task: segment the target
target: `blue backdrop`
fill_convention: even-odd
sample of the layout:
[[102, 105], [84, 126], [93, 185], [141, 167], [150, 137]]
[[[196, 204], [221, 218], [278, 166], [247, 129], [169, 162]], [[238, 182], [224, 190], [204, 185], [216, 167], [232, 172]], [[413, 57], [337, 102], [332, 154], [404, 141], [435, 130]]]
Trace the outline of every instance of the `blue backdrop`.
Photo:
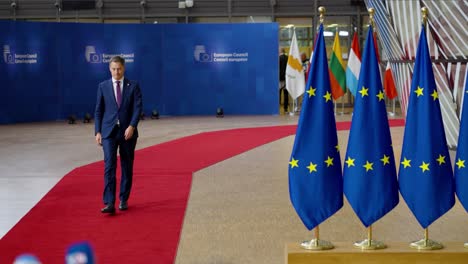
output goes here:
[[154, 109], [158, 109], [161, 115], [214, 115], [218, 107], [222, 107], [227, 115], [260, 114], [278, 114], [278, 27], [277, 23], [248, 24], [91, 24], [0, 21], [0, 43], [3, 55], [0, 61], [0, 77], [2, 100], [0, 107], [0, 123], [8, 123], [65, 119], [71, 113], [81, 118], [87, 112], [94, 114], [97, 83], [109, 78], [108, 61], [114, 54], [126, 57], [126, 77], [140, 81], [143, 95], [144, 110], [147, 115]]

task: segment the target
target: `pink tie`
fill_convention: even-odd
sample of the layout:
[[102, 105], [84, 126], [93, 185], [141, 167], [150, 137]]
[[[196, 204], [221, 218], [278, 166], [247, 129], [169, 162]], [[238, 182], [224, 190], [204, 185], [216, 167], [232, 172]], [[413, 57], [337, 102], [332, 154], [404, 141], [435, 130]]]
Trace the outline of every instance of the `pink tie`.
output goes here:
[[116, 94], [118, 107], [120, 108], [120, 107], [122, 100], [121, 89], [120, 85], [120, 81], [116, 81], [116, 90], [117, 90]]

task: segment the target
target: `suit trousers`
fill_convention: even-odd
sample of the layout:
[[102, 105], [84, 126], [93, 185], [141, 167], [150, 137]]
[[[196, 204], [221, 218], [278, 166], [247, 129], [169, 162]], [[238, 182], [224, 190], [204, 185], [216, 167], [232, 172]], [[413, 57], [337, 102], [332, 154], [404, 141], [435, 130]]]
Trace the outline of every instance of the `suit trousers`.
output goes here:
[[119, 197], [120, 201], [127, 201], [130, 195], [132, 184], [133, 173], [134, 153], [137, 140], [137, 136], [127, 140], [124, 139], [125, 128], [116, 125], [109, 137], [102, 139], [102, 143], [104, 154], [105, 169], [104, 176], [104, 183], [103, 200], [104, 204], [115, 204], [116, 198], [116, 180], [117, 158], [117, 148], [119, 151], [120, 157], [121, 171], [120, 192]]

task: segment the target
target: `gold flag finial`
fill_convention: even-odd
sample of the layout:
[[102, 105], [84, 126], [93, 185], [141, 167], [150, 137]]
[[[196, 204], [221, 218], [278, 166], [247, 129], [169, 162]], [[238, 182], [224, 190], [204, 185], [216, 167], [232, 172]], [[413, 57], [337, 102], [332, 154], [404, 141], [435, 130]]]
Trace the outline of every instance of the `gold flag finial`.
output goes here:
[[370, 8], [368, 9], [369, 15], [369, 23], [373, 28], [375, 27], [374, 22], [374, 15], [375, 11], [374, 8]]
[[428, 17], [428, 9], [427, 7], [423, 7], [421, 8], [422, 16], [422, 21], [425, 28], [427, 23]]
[[318, 8], [318, 10], [320, 14], [320, 23], [323, 24], [324, 18], [324, 16], [326, 11], [325, 7], [321, 6]]

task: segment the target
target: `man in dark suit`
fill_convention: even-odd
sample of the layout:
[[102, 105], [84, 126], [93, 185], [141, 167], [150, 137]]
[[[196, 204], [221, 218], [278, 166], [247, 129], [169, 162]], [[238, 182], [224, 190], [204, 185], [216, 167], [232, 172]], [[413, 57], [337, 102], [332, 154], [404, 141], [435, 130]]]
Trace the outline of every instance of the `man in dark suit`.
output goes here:
[[132, 81], [124, 77], [125, 67], [125, 60], [119, 56], [115, 56], [110, 60], [109, 67], [112, 78], [99, 84], [97, 94], [97, 99], [95, 113], [95, 138], [97, 143], [103, 147], [105, 167], [104, 176], [104, 185], [103, 200], [105, 207], [101, 209], [101, 213], [107, 213], [111, 214], [115, 213], [116, 187], [117, 148], [119, 150], [121, 167], [120, 198], [119, 210], [126, 210], [128, 207], [128, 200], [132, 185], [134, 154], [137, 141], [138, 133], [137, 127], [142, 109], [142, 96], [139, 85], [136, 81]]
[[284, 48], [283, 47], [280, 51], [279, 62], [279, 71], [280, 91], [280, 99], [281, 97], [281, 90], [283, 94], [283, 104], [284, 112], [287, 113], [289, 102], [289, 95], [287, 90], [285, 86], [286, 68], [287, 68], [288, 56], [286, 53]]

